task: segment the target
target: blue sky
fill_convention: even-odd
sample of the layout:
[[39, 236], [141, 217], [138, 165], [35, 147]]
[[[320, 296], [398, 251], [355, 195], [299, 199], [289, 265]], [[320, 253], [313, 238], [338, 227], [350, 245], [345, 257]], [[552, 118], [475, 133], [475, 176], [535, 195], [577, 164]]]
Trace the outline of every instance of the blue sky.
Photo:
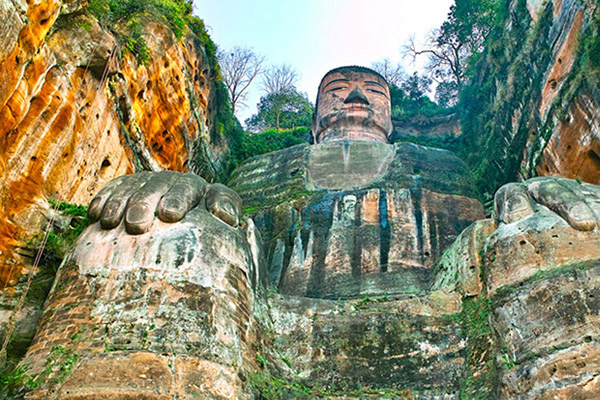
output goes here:
[[[266, 64], [290, 64], [300, 75], [298, 89], [308, 94], [310, 100], [314, 103], [318, 84], [323, 75], [332, 68], [344, 65], [360, 65], [369, 66], [374, 62], [386, 58], [404, 64], [408, 73], [420, 68], [419, 64], [411, 64], [411, 60], [402, 60], [400, 48], [412, 34], [418, 41], [424, 39], [430, 30], [440, 26], [446, 18], [453, 0], [252, 0], [195, 0], [195, 13], [204, 20], [212, 39], [220, 48], [229, 49], [236, 45], [250, 47], [266, 57]], [[256, 106], [261, 94], [260, 81], [253, 83], [246, 107], [240, 110], [238, 117], [242, 122], [256, 111]]]

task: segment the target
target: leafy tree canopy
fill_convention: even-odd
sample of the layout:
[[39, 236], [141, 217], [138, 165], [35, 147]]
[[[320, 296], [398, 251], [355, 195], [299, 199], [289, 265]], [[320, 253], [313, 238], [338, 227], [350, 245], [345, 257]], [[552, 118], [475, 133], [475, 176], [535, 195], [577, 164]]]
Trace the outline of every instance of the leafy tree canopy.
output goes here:
[[282, 129], [293, 129], [297, 127], [308, 127], [311, 125], [314, 108], [308, 99], [306, 94], [299, 92], [293, 87], [282, 91], [270, 93], [262, 96], [258, 105], [258, 113], [246, 120], [246, 124], [249, 130], [253, 132], [260, 132], [271, 129], [279, 131]]

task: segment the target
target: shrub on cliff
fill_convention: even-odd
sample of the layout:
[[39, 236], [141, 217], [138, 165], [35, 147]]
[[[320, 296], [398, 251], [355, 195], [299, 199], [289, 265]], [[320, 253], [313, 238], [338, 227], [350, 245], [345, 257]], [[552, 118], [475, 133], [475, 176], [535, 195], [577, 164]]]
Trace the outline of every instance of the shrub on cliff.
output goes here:
[[408, 121], [419, 115], [430, 117], [440, 115], [447, 115], [453, 112], [454, 108], [447, 108], [439, 105], [434, 102], [426, 95], [431, 82], [431, 80], [424, 76], [419, 76], [415, 73], [407, 79], [401, 83], [401, 87], [390, 85], [391, 104], [392, 108], [391, 112], [393, 120], [404, 122]]
[[308, 127], [298, 127], [300, 128], [282, 130], [278, 132], [275, 128], [257, 134], [245, 133], [242, 143], [240, 156], [240, 161], [259, 155], [279, 150], [299, 144], [304, 143], [308, 143], [308, 138], [310, 133]]
[[192, 15], [192, 0], [89, 0], [89, 12], [103, 25], [108, 27], [114, 31], [120, 39], [124, 48], [136, 56], [137, 60], [146, 64], [149, 60], [149, 54], [147, 45], [142, 34], [140, 19], [146, 17], [161, 21], [170, 27], [175, 37], [179, 39], [184, 36], [188, 28], [197, 35], [207, 47], [207, 53], [214, 57], [216, 50], [214, 45], [208, 37], [202, 20]]

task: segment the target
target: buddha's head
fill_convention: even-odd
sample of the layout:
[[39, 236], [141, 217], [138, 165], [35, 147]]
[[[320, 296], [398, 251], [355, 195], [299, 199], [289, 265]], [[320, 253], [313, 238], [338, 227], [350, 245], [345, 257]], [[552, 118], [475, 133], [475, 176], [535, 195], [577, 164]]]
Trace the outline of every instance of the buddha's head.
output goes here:
[[321, 81], [317, 97], [315, 114], [313, 118], [312, 131], [315, 143], [320, 143], [344, 140], [357, 140], [387, 143], [388, 137], [392, 130], [390, 92], [386, 80], [378, 73], [368, 68], [357, 66], [348, 66], [334, 69], [328, 72]]

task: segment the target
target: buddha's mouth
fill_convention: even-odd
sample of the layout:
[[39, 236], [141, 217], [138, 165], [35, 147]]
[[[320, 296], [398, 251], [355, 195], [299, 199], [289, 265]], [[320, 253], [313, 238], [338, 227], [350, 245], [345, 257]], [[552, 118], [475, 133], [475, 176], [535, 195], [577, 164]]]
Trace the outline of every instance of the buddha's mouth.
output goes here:
[[350, 112], [358, 112], [362, 111], [365, 112], [372, 111], [371, 107], [365, 104], [357, 103], [352, 103], [348, 104], [345, 104], [342, 108], [343, 111]]

